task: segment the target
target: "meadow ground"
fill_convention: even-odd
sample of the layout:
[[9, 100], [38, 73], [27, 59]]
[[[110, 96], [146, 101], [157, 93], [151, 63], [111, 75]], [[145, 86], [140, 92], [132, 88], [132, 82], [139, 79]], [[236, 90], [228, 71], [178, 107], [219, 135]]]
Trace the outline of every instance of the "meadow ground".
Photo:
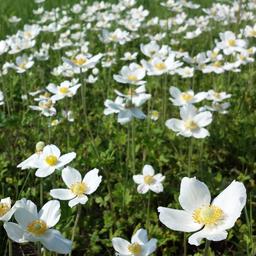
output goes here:
[[[72, 245], [72, 255], [102, 256], [115, 254], [140, 256], [153, 255], [227, 255], [256, 255], [255, 226], [256, 123], [255, 57], [256, 47], [256, 1], [193, 1], [194, 7], [190, 1], [136, 0], [107, 1], [100, 3], [92, 0], [84, 1], [78, 7], [79, 0], [47, 0], [39, 4], [29, 0], [0, 0], [0, 199], [11, 197], [12, 206], [6, 201], [0, 201], [0, 255], [56, 255], [61, 252], [69, 253]], [[213, 199], [236, 179], [235, 186], [213, 207], [209, 207], [208, 190], [193, 177], [206, 184]], [[120, 237], [130, 241], [132, 236], [140, 229], [147, 230], [148, 237], [157, 239], [148, 244], [139, 236], [128, 245], [123, 241], [117, 246], [115, 238]], [[207, 230], [200, 242], [189, 240], [190, 235], [205, 226]], [[187, 210], [186, 218], [173, 212], [166, 212], [161, 207]], [[32, 217], [36, 214], [32, 201], [39, 209], [44, 205], [45, 216]], [[97, 167], [83, 183], [79, 174], [68, 166], [75, 168], [81, 172], [82, 176]], [[52, 234], [46, 238], [52, 224], [61, 234]], [[150, 169], [149, 164], [154, 168], [156, 176], [150, 171], [141, 176], [143, 170]], [[52, 144], [57, 146], [65, 157], [60, 159], [57, 150]], [[37, 148], [33, 160], [24, 162]], [[21, 18], [20, 22], [10, 21], [12, 16]], [[70, 187], [68, 192], [52, 190]], [[125, 52], [138, 53], [133, 56], [125, 56]]]

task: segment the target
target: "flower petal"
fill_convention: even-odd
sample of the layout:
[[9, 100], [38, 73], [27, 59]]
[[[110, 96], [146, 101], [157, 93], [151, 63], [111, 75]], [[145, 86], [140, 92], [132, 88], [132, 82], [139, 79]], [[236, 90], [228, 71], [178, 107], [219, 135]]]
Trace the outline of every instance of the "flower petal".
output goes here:
[[180, 192], [179, 201], [183, 209], [191, 213], [197, 208], [201, 207], [204, 205], [209, 205], [210, 203], [211, 198], [210, 193], [208, 188], [204, 183], [199, 181], [195, 177], [193, 178], [184, 177], [181, 182], [180, 188]]
[[72, 199], [77, 195], [75, 195], [70, 191], [72, 190], [66, 189], [54, 189], [50, 190], [50, 195], [54, 198], [61, 200], [68, 200]]
[[160, 213], [159, 218], [159, 219], [164, 225], [173, 230], [187, 232], [191, 232], [196, 231], [202, 228], [202, 225], [195, 223], [193, 220], [192, 214], [189, 213], [185, 211], [181, 210], [172, 209], [163, 207], [158, 207], [158, 212]]
[[70, 200], [68, 204], [71, 208], [78, 204], [84, 204], [88, 201], [88, 197], [84, 195], [81, 196], [73, 198], [75, 199]]
[[81, 182], [82, 180], [82, 178], [80, 172], [74, 168], [67, 166], [69, 167], [64, 168], [62, 171], [62, 178], [64, 182], [69, 188], [74, 184], [78, 182]]
[[23, 243], [28, 242], [28, 241], [24, 239], [24, 231], [18, 224], [10, 222], [5, 222], [4, 224], [4, 228], [6, 231], [9, 238], [14, 241], [18, 243]]
[[59, 201], [55, 200], [50, 200], [45, 204], [39, 212], [39, 218], [44, 221], [45, 221], [49, 229], [50, 228], [54, 226], [58, 223], [59, 220], [61, 215], [60, 210], [60, 205]]
[[146, 165], [144, 166], [142, 171], [144, 176], [150, 175], [148, 176], [153, 176], [155, 171], [154, 170], [152, 166], [150, 165]]
[[122, 255], [131, 255], [131, 253], [128, 249], [128, 247], [130, 244], [129, 242], [122, 238], [116, 237], [112, 239], [112, 243], [114, 248], [116, 252], [120, 253]]
[[88, 187], [88, 191], [87, 189], [86, 194], [93, 194], [91, 193], [95, 192], [102, 180], [102, 176], [98, 176], [99, 170], [95, 168], [94, 169], [90, 171], [87, 173], [86, 174], [83, 180], [83, 181]]
[[72, 153], [68, 153], [63, 155], [59, 158], [59, 161], [57, 165], [55, 166], [58, 168], [62, 167], [69, 163], [76, 157], [76, 153], [74, 152], [70, 152]]
[[52, 229], [48, 229], [46, 233], [41, 237], [40, 241], [46, 249], [50, 250], [48, 251], [53, 251], [60, 254], [67, 254], [71, 252], [72, 248], [72, 243], [70, 240], [66, 239], [61, 235], [59, 231]]
[[235, 222], [239, 217], [241, 214], [241, 212], [245, 205], [246, 201], [246, 191], [245, 186], [240, 182], [234, 181], [224, 190], [213, 200], [212, 204], [221, 208], [224, 213], [225, 217], [225, 219], [223, 223], [219, 228], [226, 229], [228, 229], [234, 226]]

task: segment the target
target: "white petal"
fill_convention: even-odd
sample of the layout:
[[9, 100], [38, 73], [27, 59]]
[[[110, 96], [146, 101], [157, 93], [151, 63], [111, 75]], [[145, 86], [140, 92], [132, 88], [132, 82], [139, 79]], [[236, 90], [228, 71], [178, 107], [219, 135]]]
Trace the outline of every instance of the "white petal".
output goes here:
[[212, 122], [212, 116], [211, 112], [207, 111], [203, 111], [205, 112], [202, 112], [196, 115], [193, 119], [197, 124], [200, 127], [204, 127], [208, 125]]
[[202, 138], [204, 138], [210, 135], [207, 129], [203, 128], [199, 128], [201, 129], [197, 129], [192, 131], [192, 136], [199, 139]]
[[150, 165], [146, 165], [143, 167], [143, 171], [142, 171], [144, 176], [148, 176], [146, 175], [153, 176], [154, 174], [154, 170], [152, 166]]
[[24, 208], [35, 216], [38, 216], [37, 206], [30, 200], [28, 200], [25, 198], [22, 199], [17, 201], [16, 202], [13, 207], [17, 209], [18, 208]]
[[138, 193], [144, 194], [148, 192], [149, 190], [149, 186], [145, 184], [140, 184], [137, 188]]
[[131, 242], [134, 243], [144, 244], [148, 242], [147, 231], [144, 229], [139, 229], [132, 237]]
[[83, 181], [88, 187], [88, 191], [87, 189], [86, 194], [93, 194], [91, 193], [95, 192], [102, 180], [102, 176], [99, 176], [98, 174], [99, 170], [95, 168], [94, 169], [88, 172], [85, 176], [83, 180]]
[[193, 220], [192, 214], [189, 213], [185, 211], [181, 210], [172, 209], [163, 207], [158, 207], [158, 212], [160, 213], [159, 218], [159, 219], [164, 225], [173, 230], [187, 232], [191, 232], [199, 230], [202, 226], [202, 225], [195, 223]]
[[170, 93], [172, 97], [177, 98], [180, 96], [181, 92], [177, 87], [171, 86], [169, 90]]
[[225, 231], [217, 231], [208, 230], [205, 228], [197, 232], [190, 236], [188, 240], [189, 244], [199, 246], [201, 242], [202, 239], [205, 238], [208, 240], [215, 241], [220, 241], [226, 239], [228, 233], [224, 230]]
[[4, 228], [6, 231], [9, 238], [14, 241], [18, 243], [23, 243], [27, 242], [24, 238], [24, 231], [18, 224], [10, 222], [5, 222], [4, 224]]
[[112, 239], [112, 243], [114, 248], [116, 252], [120, 253], [122, 255], [131, 255], [130, 251], [128, 249], [128, 245], [129, 247], [130, 243], [124, 239], [117, 237], [116, 237]]
[[158, 239], [152, 239], [147, 243], [146, 243], [144, 247], [144, 252], [145, 250], [146, 255], [150, 255], [151, 254], [156, 250], [157, 240]]
[[84, 204], [88, 201], [88, 197], [84, 195], [77, 197], [69, 201], [68, 205], [70, 206], [68, 207], [72, 207], [71, 208], [78, 204]]
[[76, 157], [76, 153], [74, 152], [70, 152], [72, 153], [68, 153], [63, 155], [59, 158], [59, 162], [56, 167], [59, 168], [64, 166], [69, 163]]
[[38, 177], [42, 178], [46, 177], [50, 175], [55, 171], [55, 167], [43, 166], [45, 167], [41, 167], [36, 171], [35, 175]]
[[50, 191], [50, 195], [54, 198], [61, 200], [69, 200], [74, 198], [76, 196], [70, 191], [72, 190], [66, 189], [53, 189], [51, 190]]
[[149, 186], [150, 190], [156, 193], [160, 193], [163, 192], [163, 185], [161, 183], [157, 182], [157, 183], [150, 185]]
[[50, 200], [43, 206], [39, 213], [39, 218], [44, 221], [45, 221], [48, 227], [49, 229], [57, 224], [59, 220], [61, 215], [60, 210], [60, 205], [59, 201], [55, 200]]
[[197, 110], [196, 107], [192, 106], [194, 105], [188, 104], [190, 105], [186, 105], [180, 108], [180, 115], [183, 120], [186, 120], [191, 119], [197, 114]]
[[194, 177], [195, 178], [190, 178], [184, 177], [181, 182], [180, 189], [180, 193], [179, 200], [180, 204], [184, 210], [185, 210], [192, 213], [195, 209], [204, 206], [202, 205], [206, 205], [208, 206], [210, 204], [211, 198], [209, 190], [207, 186], [202, 182], [201, 182]]
[[245, 205], [246, 201], [246, 191], [245, 186], [240, 182], [234, 181], [224, 190], [213, 200], [212, 204], [221, 208], [224, 213], [225, 217], [225, 222], [221, 225], [223, 229], [228, 229], [232, 227], [237, 219], [241, 214], [241, 212]]
[[82, 178], [80, 172], [74, 168], [67, 166], [69, 167], [64, 168], [62, 171], [62, 178], [64, 182], [69, 188], [74, 184], [78, 182], [81, 182], [82, 180]]
[[16, 220], [21, 227], [25, 230], [27, 229], [28, 224], [29, 224], [33, 221], [38, 219], [38, 215], [37, 214], [35, 215], [30, 212], [27, 210], [23, 208], [19, 208], [15, 211], [14, 215]]
[[174, 118], [167, 120], [165, 124], [168, 128], [176, 132], [178, 132], [184, 130], [184, 121]]
[[57, 157], [58, 159], [60, 155], [61, 154], [59, 148], [56, 146], [52, 144], [53, 145], [48, 145], [44, 147], [43, 151], [43, 155], [45, 156], [49, 155], [53, 155]]
[[72, 243], [70, 240], [66, 239], [61, 235], [59, 231], [53, 229], [49, 229], [41, 238], [40, 240], [44, 247], [50, 251], [52, 251], [56, 252], [60, 254], [67, 254], [71, 252], [72, 248]]
[[142, 184], [144, 182], [144, 178], [143, 175], [133, 175], [133, 179], [136, 184]]

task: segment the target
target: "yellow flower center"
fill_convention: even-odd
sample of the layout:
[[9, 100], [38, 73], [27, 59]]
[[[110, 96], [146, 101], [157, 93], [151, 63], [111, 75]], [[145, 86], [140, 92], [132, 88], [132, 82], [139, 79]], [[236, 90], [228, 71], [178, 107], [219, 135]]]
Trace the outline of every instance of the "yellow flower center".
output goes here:
[[252, 37], [256, 37], [256, 30], [252, 30], [249, 32], [249, 36]]
[[48, 165], [53, 166], [57, 164], [58, 160], [56, 156], [54, 155], [48, 155], [45, 159], [45, 161]]
[[236, 46], [236, 40], [234, 39], [230, 39], [228, 40], [228, 44], [231, 48], [232, 47]]
[[217, 61], [213, 63], [213, 67], [214, 67], [218, 68], [222, 66], [221, 62]]
[[213, 92], [215, 93], [213, 94], [215, 98], [220, 99], [221, 99], [221, 94], [217, 92]]
[[72, 62], [77, 65], [80, 66], [86, 63], [88, 61], [84, 58], [75, 58], [77, 59], [73, 59]]
[[185, 122], [185, 128], [189, 129], [190, 130], [194, 130], [198, 128], [198, 126], [194, 121], [190, 120], [189, 120]]
[[186, 101], [184, 102], [189, 102], [193, 97], [194, 96], [188, 93], [182, 93], [181, 96], [182, 100]]
[[159, 112], [157, 111], [151, 111], [151, 116], [155, 118], [159, 118]]
[[83, 182], [77, 182], [73, 184], [72, 184], [70, 189], [71, 189], [72, 192], [77, 196], [82, 196], [88, 189], [87, 185]]
[[209, 205], [211, 206], [206, 206], [199, 208], [195, 209], [193, 213], [193, 218], [195, 222], [200, 224], [207, 225], [211, 225], [218, 224], [216, 223], [223, 219], [224, 215], [223, 211], [218, 207], [213, 205]]
[[31, 32], [27, 31], [28, 32], [24, 32], [24, 34], [26, 38], [30, 38], [32, 36]]
[[63, 94], [67, 94], [69, 90], [69, 88], [67, 87], [60, 87], [59, 90], [59, 92]]
[[132, 254], [136, 255], [140, 255], [140, 254], [142, 250], [141, 245], [140, 245], [137, 243], [132, 243], [134, 244], [130, 244], [128, 247], [128, 249]]
[[8, 204], [4, 203], [0, 203], [0, 217], [4, 216], [10, 209], [10, 206]]
[[155, 68], [158, 70], [162, 70], [166, 69], [166, 64], [162, 62], [157, 63], [155, 64]]
[[20, 67], [18, 68], [25, 69], [26, 69], [26, 63], [22, 63], [18, 65]]
[[154, 177], [150, 175], [146, 175], [145, 177], [144, 175], [144, 183], [148, 185], [153, 184], [155, 180], [154, 181]]
[[40, 236], [44, 234], [47, 230], [48, 228], [45, 222], [44, 221], [39, 219], [40, 220], [35, 220], [30, 223], [27, 227], [27, 231], [31, 233], [36, 236]]
[[127, 78], [129, 81], [134, 81], [132, 82], [138, 81], [138, 80], [137, 76], [133, 75], [128, 75]]

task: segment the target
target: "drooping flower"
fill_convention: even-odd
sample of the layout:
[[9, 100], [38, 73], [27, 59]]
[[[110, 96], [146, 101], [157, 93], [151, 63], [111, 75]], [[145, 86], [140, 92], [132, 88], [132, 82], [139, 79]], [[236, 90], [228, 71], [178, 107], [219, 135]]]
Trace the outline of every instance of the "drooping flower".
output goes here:
[[83, 180], [79, 171], [75, 169], [70, 167], [67, 167], [62, 170], [62, 178], [68, 189], [53, 189], [50, 191], [50, 195], [55, 198], [61, 200], [69, 200], [68, 206], [72, 207], [78, 204], [85, 204], [88, 200], [87, 194], [88, 195], [89, 195], [96, 191], [96, 190], [101, 182], [102, 178], [103, 177], [98, 175], [99, 170], [97, 169], [96, 168], [90, 171], [85, 175]]
[[16, 207], [15, 209], [15, 204], [12, 208], [11, 200], [10, 197], [6, 197], [8, 198], [4, 198], [0, 200], [0, 221], [9, 221], [12, 216], [14, 214]]
[[226, 239], [228, 233], [225, 231], [233, 227], [236, 221], [240, 216], [246, 202], [246, 190], [244, 186], [241, 182], [234, 181], [211, 202], [211, 196], [208, 188], [206, 185], [195, 178], [184, 177], [181, 182], [179, 201], [183, 210], [180, 210], [162, 207], [158, 207], [159, 217], [160, 220], [164, 225], [173, 230], [185, 232], [197, 232], [190, 236], [188, 240], [190, 244], [198, 246], [202, 239], [206, 238], [207, 240], [218, 241]]
[[6, 231], [9, 238], [17, 243], [38, 242], [42, 243], [43, 246], [50, 251], [53, 251], [62, 254], [66, 254], [70, 252], [72, 245], [71, 241], [66, 239], [61, 235], [59, 231], [52, 229], [58, 222], [61, 216], [60, 209], [60, 205], [59, 201], [55, 200], [48, 201], [42, 208], [38, 213], [37, 208], [33, 201], [28, 200], [24, 200], [20, 203], [20, 207], [17, 208], [14, 214], [15, 219], [18, 223], [8, 222], [4, 222], [4, 227]]
[[170, 129], [174, 131], [179, 135], [181, 135], [187, 137], [204, 138], [209, 135], [208, 129], [203, 128], [208, 125], [212, 122], [212, 116], [211, 112], [207, 111], [202, 112], [198, 112], [196, 108], [192, 105], [186, 105], [180, 108], [180, 112], [181, 120], [179, 119], [173, 118], [166, 121], [166, 126]]
[[138, 193], [144, 194], [148, 192], [150, 190], [156, 193], [164, 192], [163, 191], [163, 187], [162, 183], [166, 177], [161, 174], [155, 174], [155, 172], [152, 166], [150, 165], [146, 165], [143, 167], [142, 174], [143, 175], [134, 175], [133, 178], [134, 182], [139, 185], [137, 188]]
[[117, 255], [124, 256], [147, 256], [153, 253], [156, 249], [157, 239], [151, 238], [153, 239], [148, 240], [147, 233], [148, 232], [144, 229], [139, 229], [132, 237], [130, 242], [124, 239], [119, 237], [115, 237], [112, 239], [112, 243], [114, 248], [117, 253]]

